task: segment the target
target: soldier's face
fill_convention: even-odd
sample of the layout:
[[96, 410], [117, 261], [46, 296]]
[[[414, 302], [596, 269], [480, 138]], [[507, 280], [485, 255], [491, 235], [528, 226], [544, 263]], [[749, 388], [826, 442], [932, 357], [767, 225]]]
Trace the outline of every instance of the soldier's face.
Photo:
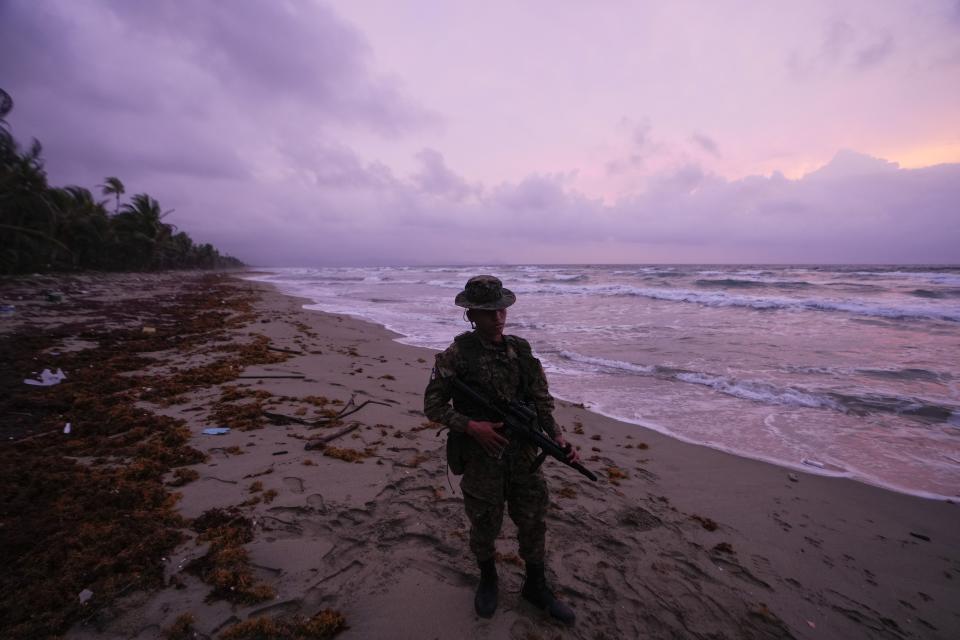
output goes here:
[[472, 309], [469, 314], [470, 319], [475, 323], [478, 331], [486, 338], [493, 341], [498, 341], [501, 339], [505, 326], [507, 314], [507, 309], [489, 310]]

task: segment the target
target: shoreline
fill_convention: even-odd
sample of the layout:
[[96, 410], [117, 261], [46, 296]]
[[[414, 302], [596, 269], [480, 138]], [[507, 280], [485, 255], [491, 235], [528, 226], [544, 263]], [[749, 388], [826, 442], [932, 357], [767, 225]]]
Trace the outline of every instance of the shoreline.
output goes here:
[[[753, 461], [772, 465], [789, 471], [830, 478], [845, 479], [900, 494], [932, 501], [960, 502], [960, 495], [950, 495], [920, 490], [914, 490], [884, 482], [867, 474], [838, 468], [830, 469], [835, 466], [826, 462], [822, 468], [802, 461], [795, 463], [766, 456], [755, 455], [733, 448], [689, 438], [649, 422], [643, 422], [608, 413], [590, 405], [585, 405], [589, 412], [624, 424], [633, 426], [671, 438], [688, 445], [704, 447], [719, 452]], [[359, 322], [366, 323], [393, 334], [396, 343], [436, 353], [440, 350], [420, 344], [398, 330], [365, 315], [345, 312], [336, 314], [347, 316]], [[265, 280], [250, 279], [243, 275], [242, 279], [271, 287], [280, 294], [303, 302], [302, 307], [305, 311], [328, 314], [332, 312], [317, 308], [319, 304], [311, 299], [300, 295], [283, 291], [279, 285]], [[579, 404], [554, 392], [554, 399], [570, 405]]]
[[[183, 540], [152, 561], [162, 581], [100, 603], [101, 583], [77, 582], [63, 605], [74, 607], [82, 588], [93, 590], [96, 610], [82, 613], [65, 636], [80, 639], [157, 638], [191, 615], [190, 629], [213, 639], [241, 623], [258, 619], [291, 620], [335, 610], [348, 627], [335, 635], [339, 639], [483, 637], [512, 639], [625, 637], [702, 638], [953, 638], [960, 629], [960, 506], [922, 499], [844, 479], [801, 473], [687, 443], [559, 401], [556, 418], [600, 480], [595, 484], [549, 460], [543, 467], [552, 496], [547, 518], [548, 574], [558, 593], [574, 607], [579, 619], [572, 629], [557, 627], [518, 597], [523, 574], [512, 523], [506, 518], [498, 549], [502, 604], [493, 620], [477, 619], [472, 604], [477, 572], [466, 543], [467, 525], [456, 477], [446, 475], [443, 438], [420, 412], [433, 351], [395, 342], [396, 333], [366, 321], [301, 308], [301, 301], [267, 284], [223, 276], [204, 313], [182, 316], [197, 326], [193, 335], [182, 321], [160, 325], [156, 334], [141, 335], [141, 310], [176, 304], [178, 290], [204, 291], [204, 280], [180, 274], [86, 279], [68, 306], [17, 305], [20, 327], [61, 326], [62, 340], [77, 340], [71, 325], [81, 314], [89, 324], [114, 326], [138, 343], [149, 361], [128, 363], [132, 374], [151, 381], [126, 390], [153, 419], [181, 420], [184, 443], [205, 457], [175, 465], [164, 474]], [[219, 543], [209, 522], [219, 522], [243, 542], [229, 548], [247, 595], [213, 589], [212, 576], [196, 569], [216, 557]], [[323, 422], [351, 404], [359, 411], [324, 427], [270, 422], [267, 413]], [[130, 458], [69, 459], [92, 470], [137, 468]], [[82, 443], [92, 426], [77, 421], [69, 438], [53, 430], [44, 440]], [[133, 312], [116, 315], [96, 300], [124, 298]], [[98, 373], [70, 369], [63, 392]], [[304, 448], [319, 436], [335, 438], [323, 448]], [[227, 369], [211, 364], [240, 356], [246, 359]], [[231, 427], [225, 435], [204, 435], [213, 425]], [[248, 301], [225, 313], [233, 296]], [[16, 393], [29, 397], [35, 390], [20, 384]]]

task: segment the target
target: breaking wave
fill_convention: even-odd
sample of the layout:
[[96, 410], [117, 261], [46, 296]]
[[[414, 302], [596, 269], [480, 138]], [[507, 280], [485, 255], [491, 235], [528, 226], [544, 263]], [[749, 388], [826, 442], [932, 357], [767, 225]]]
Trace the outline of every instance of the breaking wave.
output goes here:
[[700, 279], [695, 281], [696, 286], [707, 287], [738, 288], [775, 288], [792, 289], [805, 288], [815, 286], [811, 283], [803, 281], [775, 281], [725, 278], [723, 279]]
[[891, 319], [933, 320], [955, 322], [960, 322], [960, 308], [951, 308], [912, 306], [889, 306], [849, 301], [809, 298], [756, 297], [718, 292], [705, 292], [680, 289], [666, 289], [634, 287], [629, 285], [614, 284], [590, 286], [522, 285], [515, 288], [520, 292], [530, 294], [565, 294], [612, 296], [633, 296], [665, 301], [693, 303], [711, 307], [741, 307], [762, 310], [811, 310], [831, 312], [844, 312], [858, 315]]
[[[882, 413], [899, 415], [928, 423], [944, 423], [960, 427], [960, 408], [918, 398], [868, 393], [856, 394], [822, 390], [812, 390], [794, 386], [784, 387], [762, 381], [737, 379], [732, 377], [702, 372], [690, 371], [655, 365], [640, 365], [628, 362], [588, 356], [565, 350], [559, 352], [560, 357], [569, 361], [590, 365], [611, 372], [624, 372], [708, 387], [723, 394], [754, 402], [773, 405], [833, 410], [859, 416]], [[925, 371], [921, 374], [916, 370], [905, 371], [901, 374], [923, 377], [934, 374]]]

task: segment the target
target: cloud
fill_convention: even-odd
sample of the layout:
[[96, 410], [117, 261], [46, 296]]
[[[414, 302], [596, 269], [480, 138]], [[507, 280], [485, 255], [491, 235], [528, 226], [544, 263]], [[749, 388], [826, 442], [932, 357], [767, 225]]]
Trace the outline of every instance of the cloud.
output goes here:
[[894, 39], [890, 34], [886, 34], [880, 39], [857, 52], [854, 65], [860, 69], [865, 69], [876, 66], [892, 54], [895, 49], [895, 44]]
[[660, 149], [661, 145], [651, 138], [651, 123], [645, 118], [639, 122], [635, 122], [625, 117], [620, 120], [618, 128], [626, 131], [626, 149], [623, 155], [607, 162], [605, 168], [607, 175], [617, 175], [636, 170], [643, 167], [646, 160]]
[[123, 22], [129, 36], [149, 39], [174, 46], [195, 67], [229, 94], [248, 100], [244, 107], [261, 102], [268, 105], [289, 102], [307, 105], [316, 113], [337, 122], [372, 127], [381, 133], [395, 134], [429, 121], [434, 116], [403, 98], [395, 81], [376, 75], [371, 69], [371, 50], [361, 33], [338, 17], [330, 8], [319, 2], [187, 2], [131, 3], [124, 0], [112, 0], [108, 5], [113, 14]]
[[476, 188], [468, 184], [466, 180], [456, 174], [448, 168], [442, 155], [438, 151], [431, 149], [424, 149], [415, 155], [420, 164], [420, 169], [413, 177], [413, 182], [420, 191], [424, 193], [448, 198], [454, 201], [460, 201], [476, 192]]
[[852, 26], [845, 20], [835, 20], [826, 27], [821, 48], [821, 54], [823, 58], [833, 61], [837, 61], [841, 59], [851, 46], [856, 38], [856, 32]]
[[105, 174], [121, 174], [148, 183], [167, 173], [198, 173], [205, 176], [241, 178], [283, 171], [270, 161], [287, 162], [298, 156], [315, 159], [303, 171], [312, 172], [318, 185], [344, 180], [353, 185], [389, 181], [382, 167], [361, 162], [338, 138], [350, 129], [393, 138], [435, 123], [435, 116], [401, 93], [397, 82], [373, 72], [370, 48], [360, 33], [318, 2], [200, 2], [133, 3], [118, 1], [75, 3], [63, 0], [40, 3], [14, 0], [0, 4], [0, 76], [17, 103], [12, 122], [19, 137], [38, 136], [47, 148], [50, 171], [73, 182], [99, 180]]
[[849, 69], [859, 71], [864, 71], [880, 65], [888, 59], [896, 51], [896, 40], [890, 32], [874, 33], [855, 27], [845, 20], [834, 20], [825, 25], [819, 49], [806, 55], [796, 49], [789, 52], [786, 61], [786, 66], [792, 77], [805, 78], [839, 69]]
[[[399, 183], [375, 197], [325, 192], [321, 200], [297, 203], [295, 198], [282, 207], [343, 211], [333, 222], [324, 216], [316, 228], [323, 233], [313, 238], [304, 229], [303, 215], [291, 215], [289, 228], [275, 225], [255, 243], [237, 238], [250, 260], [273, 264], [399, 264], [544, 261], [555, 262], [829, 262], [833, 263], [960, 262], [960, 226], [953, 203], [960, 201], [960, 165], [944, 165], [922, 169], [904, 169], [880, 159], [845, 150], [819, 170], [793, 181], [778, 173], [729, 181], [692, 164], [654, 176], [645, 191], [609, 205], [570, 190], [565, 176], [540, 175], [487, 187], [465, 200], [455, 192], [426, 200], [417, 197], [419, 182]], [[282, 252], [262, 244], [267, 239]]]
[[[311, 1], [164, 2], [9, 0], [0, 3], [0, 77], [18, 104], [9, 120], [18, 139], [36, 136], [44, 142], [52, 182], [93, 186], [107, 175], [120, 175], [131, 193], [146, 190], [177, 211], [170, 218], [199, 241], [210, 241], [250, 262], [264, 264], [334, 264], [480, 262], [800, 261], [960, 261], [956, 209], [960, 176], [957, 164], [915, 170], [850, 151], [797, 181], [776, 173], [730, 181], [711, 171], [720, 165], [721, 146], [697, 125], [746, 149], [741, 137], [673, 95], [656, 111], [657, 131], [646, 117], [621, 119], [615, 144], [602, 143], [605, 132], [580, 136], [593, 164], [582, 172], [632, 195], [602, 200], [578, 192], [569, 169], [581, 160], [546, 125], [529, 138], [549, 140], [549, 146], [520, 146], [521, 136], [490, 136], [499, 146], [516, 143], [518, 159], [506, 178], [476, 180], [447, 161], [476, 151], [476, 138], [437, 134], [437, 118], [396, 80], [378, 72], [370, 43], [324, 3]], [[803, 41], [791, 59], [800, 75], [837, 74], [832, 89], [848, 84], [842, 73], [878, 68], [910, 42], [897, 30], [897, 40], [853, 22], [832, 21]], [[675, 87], [672, 66], [646, 85]], [[459, 91], [467, 72], [457, 66], [446, 80]], [[464, 109], [457, 117], [478, 117], [476, 130], [486, 132], [484, 114]], [[515, 133], [535, 117], [516, 108]], [[603, 117], [647, 102], [614, 103]], [[547, 148], [561, 159], [540, 164]]]
[[813, 180], [841, 180], [865, 176], [879, 176], [883, 175], [894, 177], [899, 169], [899, 164], [850, 150], [845, 149], [837, 152], [829, 163], [807, 174], [804, 179], [808, 181]]
[[717, 158], [721, 156], [717, 143], [710, 137], [700, 133], [694, 133], [691, 138], [691, 141], [704, 151]]

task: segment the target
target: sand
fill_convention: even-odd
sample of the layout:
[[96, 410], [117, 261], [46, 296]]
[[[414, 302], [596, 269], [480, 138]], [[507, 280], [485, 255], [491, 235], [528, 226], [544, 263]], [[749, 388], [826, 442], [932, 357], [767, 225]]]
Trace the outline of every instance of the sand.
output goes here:
[[[196, 479], [174, 489], [180, 495], [174, 509], [190, 520], [216, 508], [234, 507], [253, 524], [247, 549], [254, 579], [272, 589], [274, 597], [252, 605], [208, 599], [212, 587], [186, 568], [210, 548], [187, 523], [184, 541], [161, 560], [167, 587], [130, 592], [68, 631], [69, 638], [159, 638], [182, 614], [191, 613], [197, 637], [217, 637], [233, 624], [258, 616], [286, 618], [332, 609], [342, 613], [348, 626], [337, 638], [956, 638], [960, 632], [960, 507], [954, 503], [916, 498], [848, 480], [801, 473], [689, 444], [561, 402], [556, 417], [600, 481], [595, 484], [554, 461], [544, 465], [552, 495], [548, 521], [549, 578], [579, 615], [574, 628], [559, 627], [519, 598], [522, 575], [513, 526], [507, 518], [499, 545], [500, 607], [492, 620], [478, 619], [471, 606], [477, 573], [466, 543], [467, 528], [457, 477], [446, 473], [443, 435], [422, 415], [422, 394], [432, 363], [432, 351], [399, 344], [390, 331], [358, 319], [303, 310], [304, 301], [282, 295], [265, 285], [234, 279], [227, 285], [255, 297], [252, 309], [228, 333], [233, 344], [248, 344], [259, 335], [272, 347], [299, 352], [284, 361], [251, 365], [240, 373], [247, 376], [303, 375], [299, 378], [243, 378], [194, 389], [171, 404], [140, 401], [149, 412], [184, 420], [190, 431], [189, 445], [207, 455], [207, 461], [185, 467], [197, 471]], [[226, 385], [261, 394], [262, 409], [308, 421], [374, 400], [332, 426], [276, 425], [247, 430], [211, 414]], [[153, 276], [149, 288], [130, 276], [52, 283], [70, 290], [80, 314], [84, 297], [135, 295], [142, 304], [159, 304], [196, 274]], [[17, 314], [1, 321], [3, 332], [66, 321], [53, 307], [15, 301]], [[188, 353], [172, 349], [154, 352], [153, 374], [204, 363], [210, 356], [195, 348]], [[356, 424], [356, 428], [326, 445], [365, 454], [355, 463], [304, 448], [310, 440]], [[202, 435], [211, 426], [233, 427], [226, 435]], [[101, 319], [136, 327], [137, 317]], [[38, 282], [20, 283], [20, 292], [38, 288]]]

